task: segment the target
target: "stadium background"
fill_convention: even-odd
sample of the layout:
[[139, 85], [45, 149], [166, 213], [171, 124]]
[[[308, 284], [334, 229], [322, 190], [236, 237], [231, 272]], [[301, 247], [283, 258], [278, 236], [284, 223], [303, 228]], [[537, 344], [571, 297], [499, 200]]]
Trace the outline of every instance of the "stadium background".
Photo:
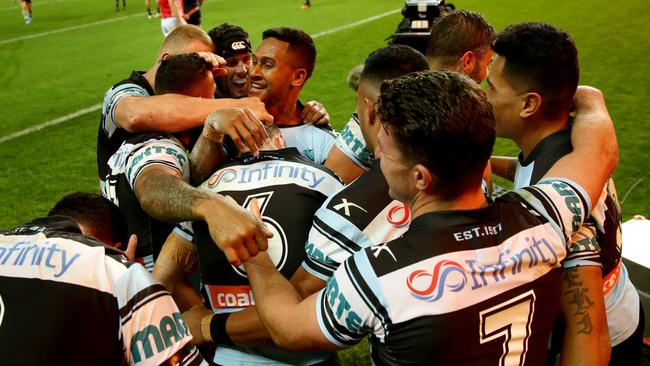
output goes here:
[[[10, 228], [35, 216], [45, 214], [62, 195], [74, 191], [95, 191], [97, 187], [95, 148], [101, 101], [109, 85], [128, 76], [133, 69], [147, 70], [153, 62], [162, 39], [159, 19], [146, 20], [143, 1], [128, 0], [127, 11], [116, 12], [113, 0], [33, 0], [33, 25], [23, 25], [19, 5], [5, 0], [0, 6], [0, 131], [0, 229]], [[643, 0], [616, 2], [604, 0], [531, 0], [525, 1], [503, 0], [453, 0], [456, 7], [481, 12], [499, 32], [508, 24], [525, 21], [547, 21], [573, 34], [580, 53], [581, 83], [595, 86], [604, 91], [610, 112], [615, 122], [620, 146], [620, 163], [614, 176], [625, 219], [637, 214], [650, 216], [650, 163], [647, 152], [650, 133], [646, 108], [650, 95], [650, 2]], [[396, 28], [404, 2], [399, 0], [315, 0], [309, 10], [300, 10], [301, 0], [252, 0], [242, 1], [204, 0], [202, 24], [205, 31], [225, 21], [242, 26], [250, 33], [254, 47], [260, 42], [262, 30], [275, 26], [299, 27], [314, 36], [318, 52], [316, 69], [301, 98], [304, 102], [315, 98], [325, 105], [336, 129], [344, 125], [355, 106], [354, 92], [346, 86], [345, 79], [349, 69], [363, 61], [369, 52], [385, 44], [385, 40]], [[494, 153], [513, 156], [517, 150], [511, 142], [499, 141]], [[350, 363], [356, 363], [366, 350], [358, 347], [342, 357]]]

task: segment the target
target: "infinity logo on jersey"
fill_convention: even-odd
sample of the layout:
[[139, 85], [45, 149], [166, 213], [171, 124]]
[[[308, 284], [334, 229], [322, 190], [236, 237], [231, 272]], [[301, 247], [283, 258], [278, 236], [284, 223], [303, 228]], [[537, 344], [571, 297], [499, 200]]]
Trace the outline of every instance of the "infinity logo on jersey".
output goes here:
[[410, 224], [411, 215], [409, 207], [406, 204], [400, 203], [390, 209], [387, 215], [387, 221], [392, 225], [397, 228], [401, 228], [406, 226]]
[[211, 176], [207, 183], [209, 188], [213, 188], [218, 185], [222, 182], [229, 183], [233, 181], [237, 178], [237, 171], [234, 169], [224, 169]]
[[[462, 290], [467, 282], [467, 278], [463, 267], [455, 261], [448, 260], [444, 260], [437, 263], [432, 273], [426, 270], [417, 270], [411, 273], [407, 280], [407, 286], [414, 297], [418, 299], [433, 302], [439, 300], [442, 296], [446, 287], [453, 292], [458, 292]], [[428, 286], [423, 289], [417, 289], [423, 287], [422, 284], [429, 282]], [[428, 282], [426, 279], [430, 279]]]

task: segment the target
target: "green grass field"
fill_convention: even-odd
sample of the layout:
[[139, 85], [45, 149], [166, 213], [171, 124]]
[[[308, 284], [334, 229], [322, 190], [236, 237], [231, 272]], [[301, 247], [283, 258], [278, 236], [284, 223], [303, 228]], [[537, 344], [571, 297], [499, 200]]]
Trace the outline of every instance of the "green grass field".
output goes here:
[[[155, 59], [157, 48], [162, 40], [157, 19], [146, 20], [143, 2], [130, 2], [127, 12], [115, 12], [113, 2], [92, 0], [34, 0], [34, 23], [29, 26], [23, 25], [18, 6], [7, 2], [0, 9], [4, 21], [0, 28], [0, 140], [25, 129], [98, 105], [111, 84], [127, 76], [132, 69], [147, 69]], [[499, 31], [509, 23], [534, 20], [551, 22], [569, 31], [574, 37], [579, 48], [582, 68], [581, 83], [597, 86], [604, 91], [612, 115], [616, 123], [620, 145], [620, 164], [615, 176], [625, 216], [642, 214], [650, 216], [647, 149], [650, 134], [642, 107], [650, 97], [650, 36], [650, 4], [644, 0], [631, 0], [620, 6], [604, 0], [562, 2], [554, 0], [538, 0], [523, 2], [496, 0], [490, 2], [466, 0], [454, 2], [458, 7], [480, 11]], [[384, 38], [393, 32], [401, 16], [397, 11], [404, 3], [396, 0], [369, 0], [365, 1], [317, 0], [311, 9], [300, 11], [300, 0], [230, 2], [219, 0], [207, 0], [203, 9], [203, 22], [205, 30], [225, 21], [241, 25], [250, 31], [254, 44], [259, 42], [261, 31], [269, 27], [284, 25], [303, 28], [315, 37], [319, 54], [315, 73], [303, 93], [303, 100], [318, 99], [329, 109], [335, 127], [343, 126], [354, 107], [354, 94], [345, 84], [345, 77], [352, 66], [361, 62], [370, 51], [385, 44]], [[96, 131], [101, 111], [95, 110], [51, 127], [0, 143], [0, 228], [7, 228], [47, 211], [56, 200], [68, 191], [96, 191], [95, 156]], [[496, 149], [498, 154], [513, 154], [517, 151], [510, 142], [499, 142]], [[379, 19], [348, 28], [350, 24], [392, 11]]]
[[[153, 63], [162, 38], [158, 19], [149, 20], [145, 17], [143, 1], [129, 2], [127, 11], [116, 13], [113, 1], [83, 0], [34, 0], [34, 24], [27, 26], [23, 24], [18, 5], [6, 0], [0, 8], [3, 21], [0, 25], [0, 171], [0, 228], [9, 228], [30, 218], [45, 214], [62, 195], [74, 191], [97, 191], [95, 145], [100, 113], [97, 107], [109, 85], [128, 76], [132, 69], [147, 70]], [[648, 177], [650, 166], [647, 155], [650, 132], [643, 107], [650, 97], [650, 3], [646, 0], [629, 0], [621, 3], [603, 0], [582, 0], [568, 1], [548, 0], [506, 1], [459, 0], [454, 2], [457, 7], [480, 11], [499, 31], [510, 23], [526, 21], [547, 21], [573, 34], [579, 49], [582, 69], [581, 83], [595, 86], [604, 91], [610, 111], [616, 124], [620, 148], [620, 162], [615, 177], [625, 219], [639, 213], [650, 217], [650, 183]], [[401, 16], [398, 11], [404, 4], [398, 0], [315, 0], [311, 9], [300, 10], [301, 0], [253, 0], [236, 2], [219, 0], [205, 0], [203, 11], [203, 28], [207, 30], [224, 21], [240, 25], [248, 30], [255, 46], [260, 41], [262, 30], [274, 26], [290, 26], [302, 28], [315, 37], [318, 53], [317, 67], [302, 96], [303, 100], [318, 99], [330, 112], [335, 127], [341, 127], [354, 109], [354, 93], [345, 85], [345, 78], [351, 67], [362, 62], [370, 51], [385, 44], [384, 39], [393, 32]], [[64, 117], [65, 122], [11, 139], [14, 133]], [[499, 141], [495, 153], [513, 155], [517, 151], [512, 143]], [[357, 364], [360, 351], [343, 356], [347, 364]], [[68, 116], [88, 108], [94, 111], [72, 118]], [[355, 26], [350, 25], [377, 15], [385, 15]]]

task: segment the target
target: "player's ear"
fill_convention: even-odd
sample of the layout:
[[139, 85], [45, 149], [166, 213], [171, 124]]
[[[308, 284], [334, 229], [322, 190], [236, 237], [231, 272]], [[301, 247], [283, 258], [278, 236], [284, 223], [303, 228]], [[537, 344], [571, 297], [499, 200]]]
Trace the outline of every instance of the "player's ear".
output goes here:
[[427, 167], [421, 164], [415, 164], [412, 169], [411, 173], [413, 177], [415, 184], [415, 188], [419, 191], [425, 191], [430, 190], [434, 183], [434, 177]]
[[291, 81], [291, 85], [295, 87], [301, 87], [306, 82], [307, 78], [307, 71], [304, 69], [298, 69], [293, 72]]
[[459, 61], [459, 71], [466, 75], [470, 74], [474, 71], [477, 60], [475, 53], [472, 51], [466, 51], [461, 57]]
[[541, 97], [538, 93], [534, 92], [529, 92], [520, 96], [520, 118], [528, 118], [540, 111], [543, 102]]
[[376, 104], [371, 98], [365, 97], [364, 100], [364, 106], [366, 114], [368, 117], [368, 121], [370, 125], [374, 125], [376, 123], [380, 123], [378, 122], [380, 121], [376, 120], [377, 114], [375, 109], [376, 105]]

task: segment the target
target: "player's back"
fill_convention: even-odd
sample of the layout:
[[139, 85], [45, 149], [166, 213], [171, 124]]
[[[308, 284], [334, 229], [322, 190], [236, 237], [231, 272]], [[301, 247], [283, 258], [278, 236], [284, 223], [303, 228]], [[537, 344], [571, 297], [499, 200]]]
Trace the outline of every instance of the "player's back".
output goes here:
[[[275, 151], [261, 151], [259, 157], [248, 155], [227, 164], [209, 178], [200, 188], [232, 197], [237, 203], [248, 209], [256, 199], [263, 221], [274, 236], [270, 239], [268, 252], [275, 265], [284, 276], [289, 278], [300, 265], [305, 256], [304, 249], [313, 215], [329, 195], [343, 185], [330, 170], [309, 160], [293, 147]], [[194, 222], [192, 226], [198, 251], [204, 295], [207, 303], [215, 313], [233, 312], [255, 304], [243, 266], [237, 267], [231, 266], [211, 238], [204, 222]], [[213, 361], [219, 364], [229, 364], [247, 362], [251, 364], [266, 363], [273, 361], [291, 364], [309, 364], [331, 359], [332, 355], [328, 353], [291, 353], [275, 347], [253, 348], [237, 348], [220, 345]]]

